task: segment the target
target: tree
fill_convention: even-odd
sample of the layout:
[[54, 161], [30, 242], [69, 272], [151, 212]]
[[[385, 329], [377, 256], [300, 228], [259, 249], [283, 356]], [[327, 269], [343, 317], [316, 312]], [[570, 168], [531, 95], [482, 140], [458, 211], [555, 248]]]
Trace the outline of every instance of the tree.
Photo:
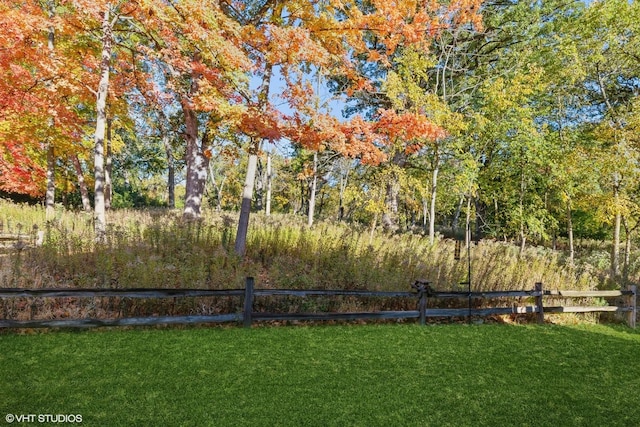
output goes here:
[[[363, 42], [369, 49], [368, 55], [356, 56], [355, 67], [370, 79], [360, 87], [352, 87], [345, 78], [333, 80], [333, 91], [346, 89], [355, 104], [347, 108], [346, 113], [364, 112], [369, 119], [382, 121], [377, 128], [382, 134], [382, 140], [386, 140], [385, 158], [391, 167], [386, 192], [387, 210], [382, 216], [387, 228], [395, 229], [397, 220], [398, 182], [403, 169], [410, 165], [415, 167], [417, 163], [409, 160], [408, 154], [420, 152], [424, 158], [429, 158], [430, 182], [430, 211], [429, 232], [432, 242], [435, 235], [435, 211], [438, 179], [444, 146], [450, 143], [452, 139], [444, 138], [444, 132], [435, 132], [435, 127], [421, 134], [400, 135], [400, 139], [388, 137], [399, 130], [392, 130], [392, 126], [406, 126], [407, 133], [424, 127], [429, 121], [443, 128], [452, 135], [456, 132], [454, 114], [448, 103], [449, 97], [445, 85], [439, 85], [440, 74], [432, 73], [435, 68], [448, 70], [444, 55], [439, 63], [433, 54], [434, 42], [448, 32], [466, 31], [472, 33], [482, 29], [478, 13], [480, 2], [468, 2], [463, 5], [456, 3], [446, 7], [441, 4], [433, 3], [424, 8], [417, 8], [413, 17], [413, 11], [400, 7], [393, 12], [388, 10], [388, 6], [376, 3], [372, 5], [360, 5], [365, 10], [373, 10], [392, 15], [389, 33], [381, 34], [374, 31], [368, 33]], [[402, 27], [410, 22], [417, 25], [410, 30]], [[391, 110], [397, 117], [389, 121]], [[403, 148], [402, 138], [406, 138], [406, 144]], [[394, 27], [402, 30], [394, 34]]]
[[637, 75], [640, 64], [640, 39], [637, 34], [640, 9], [637, 3], [614, 0], [599, 2], [590, 6], [581, 21], [581, 37], [578, 41], [581, 68], [585, 71], [583, 87], [586, 107], [591, 112], [595, 138], [601, 143], [601, 161], [607, 181], [602, 183], [608, 190], [609, 200], [600, 206], [607, 207], [607, 215], [613, 222], [613, 233], [611, 259], [611, 279], [615, 280], [620, 274], [620, 246], [621, 226], [625, 215], [629, 208], [629, 191], [637, 178], [638, 150], [638, 95], [640, 91]]
[[24, 193], [34, 196], [46, 195], [47, 212], [50, 216], [55, 190], [55, 161], [59, 154], [65, 154], [73, 151], [73, 140], [78, 137], [80, 119], [75, 104], [84, 97], [82, 87], [73, 79], [78, 67], [70, 53], [68, 41], [69, 33], [62, 17], [58, 16], [56, 1], [43, 2], [33, 1], [18, 2], [8, 1], [0, 5], [0, 37], [3, 41], [3, 47], [0, 51], [0, 139], [3, 143], [0, 147], [0, 161], [4, 170], [0, 179], [0, 188], [6, 191]]
[[94, 205], [95, 213], [94, 217], [95, 225], [95, 238], [97, 242], [102, 243], [106, 242], [106, 211], [104, 190], [105, 184], [104, 154], [105, 148], [104, 144], [107, 120], [106, 107], [108, 93], [113, 39], [113, 29], [118, 17], [117, 12], [115, 17], [112, 17], [112, 6], [108, 2], [104, 7], [101, 24], [102, 34], [102, 47], [100, 67], [100, 79], [96, 93], [96, 126], [94, 140], [95, 144], [94, 149], [94, 174], [95, 178], [94, 195], [95, 204]]
[[186, 152], [186, 194], [184, 219], [195, 219], [199, 217], [206, 182], [208, 163], [207, 151], [210, 139], [220, 127], [237, 119], [240, 112], [238, 93], [247, 84], [245, 73], [251, 66], [241, 46], [242, 40], [238, 23], [227, 17], [218, 1], [204, 2], [188, 1], [177, 4], [167, 4], [153, 3], [153, 22], [150, 17], [148, 25], [155, 33], [153, 50], [147, 52], [166, 79], [168, 88], [172, 93], [183, 114], [185, 126]]

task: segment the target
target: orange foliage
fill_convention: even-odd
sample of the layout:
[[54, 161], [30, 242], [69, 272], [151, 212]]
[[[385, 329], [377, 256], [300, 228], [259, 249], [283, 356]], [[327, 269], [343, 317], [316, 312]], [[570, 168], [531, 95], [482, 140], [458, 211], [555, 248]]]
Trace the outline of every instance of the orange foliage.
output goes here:
[[[260, 14], [245, 22], [236, 17], [249, 13], [246, 1], [188, 0], [177, 2], [139, 0], [117, 3], [118, 14], [128, 17], [118, 35], [124, 39], [113, 56], [109, 103], [121, 102], [135, 85], [143, 101], [164, 105], [175, 101], [196, 112], [214, 112], [252, 138], [274, 140], [285, 137], [313, 150], [331, 149], [372, 165], [385, 161], [384, 146], [403, 141], [407, 151], [417, 150], [424, 143], [444, 136], [444, 131], [431, 123], [422, 115], [382, 110], [375, 124], [357, 116], [344, 123], [313, 108], [318, 96], [307, 78], [312, 73], [343, 76], [347, 82], [345, 90], [349, 93], [374, 89], [372, 82], [358, 73], [354, 57], [389, 65], [390, 57], [400, 45], [427, 49], [431, 39], [443, 28], [468, 23], [480, 27], [480, 0], [453, 0], [449, 2], [430, 0], [371, 0], [372, 10], [364, 13], [355, 0], [267, 2]], [[109, 2], [105, 0], [65, 0], [62, 7], [50, 16], [39, 0], [5, 0], [0, 3], [0, 175], [0, 187], [38, 195], [43, 185], [43, 140], [55, 141], [58, 156], [73, 155], [78, 146], [80, 117], [76, 107], [93, 105], [98, 78], [100, 41], [94, 30]], [[278, 96], [294, 111], [287, 117], [279, 112], [264, 90], [273, 67], [278, 67], [286, 86]], [[249, 75], [266, 77], [264, 86], [250, 91], [245, 79]], [[56, 45], [53, 51], [46, 46], [49, 29], [56, 31]], [[375, 36], [381, 49], [371, 49], [366, 41]], [[8, 131], [1, 125], [8, 120], [16, 120]], [[159, 89], [157, 75], [166, 80]], [[144, 68], [139, 65], [142, 58], [147, 60]]]
[[306, 122], [299, 116], [295, 116], [288, 124], [285, 134], [289, 139], [306, 148], [316, 151], [321, 151], [327, 148], [342, 152], [346, 144], [346, 138], [343, 132], [342, 125], [336, 118], [328, 114], [315, 114], [312, 120]]
[[[369, 91], [373, 89], [372, 81], [359, 74], [349, 55], [364, 54], [369, 61], [390, 64], [389, 58], [400, 45], [428, 49], [430, 40], [441, 30], [451, 26], [469, 23], [478, 27], [481, 25], [479, 12], [480, 0], [458, 0], [446, 4], [436, 1], [398, 0], [372, 0], [372, 12], [365, 13], [350, 0], [333, 0], [323, 6], [332, 11], [340, 10], [345, 18], [339, 21], [309, 11], [309, 6], [296, 2], [296, 7], [291, 7], [291, 19], [301, 24], [285, 29], [271, 27], [258, 38], [260, 47], [267, 48], [277, 45], [277, 52], [270, 51], [265, 56], [267, 62], [283, 64], [286, 87], [281, 95], [295, 112], [287, 128], [286, 136], [302, 146], [314, 150], [330, 148], [347, 156], [360, 158], [364, 163], [377, 164], [386, 160], [383, 146], [401, 143], [407, 152], [414, 152], [430, 141], [445, 137], [445, 131], [434, 124], [423, 114], [385, 110], [380, 111], [375, 124], [356, 117], [346, 123], [339, 123], [337, 119], [320, 114], [311, 107], [317, 96], [308, 81], [296, 77], [295, 68], [286, 64], [298, 65], [302, 61], [326, 72], [344, 76], [348, 82], [347, 93], [350, 95], [357, 91]], [[384, 50], [371, 49], [364, 40], [367, 33], [373, 33]], [[306, 56], [301, 54], [301, 48], [307, 52]]]
[[441, 128], [430, 121], [425, 115], [416, 113], [406, 112], [399, 114], [392, 110], [379, 110], [379, 119], [376, 124], [376, 128], [378, 133], [387, 137], [390, 144], [398, 140], [410, 142], [415, 141], [422, 141], [426, 142], [442, 138], [446, 136], [446, 132]]
[[[45, 142], [53, 144], [59, 154], [69, 154], [74, 147], [73, 140], [78, 138], [81, 123], [76, 107], [87, 94], [82, 80], [75, 74], [81, 67], [82, 55], [78, 55], [72, 45], [68, 43], [69, 28], [61, 17], [49, 14], [40, 1], [32, 0], [18, 1], [4, 1], [0, 3], [0, 90], [0, 188], [7, 191], [39, 196], [43, 193], [45, 184], [44, 159]], [[55, 35], [56, 47], [52, 50], [47, 42], [51, 30]]]
[[45, 170], [39, 165], [33, 162], [26, 149], [24, 144], [14, 141], [5, 141], [0, 146], [0, 190], [11, 193], [18, 193], [38, 197], [44, 195]]
[[271, 108], [267, 108], [264, 112], [255, 106], [248, 109], [241, 116], [238, 128], [245, 134], [258, 139], [265, 139], [271, 141], [275, 141], [283, 137], [282, 124], [282, 117], [280, 112]]
[[342, 131], [345, 135], [346, 139], [346, 143], [340, 152], [350, 157], [360, 157], [363, 164], [378, 165], [386, 160], [386, 155], [375, 143], [380, 141], [379, 135], [375, 134], [374, 124], [366, 121], [360, 116], [356, 116], [348, 122], [342, 125]]

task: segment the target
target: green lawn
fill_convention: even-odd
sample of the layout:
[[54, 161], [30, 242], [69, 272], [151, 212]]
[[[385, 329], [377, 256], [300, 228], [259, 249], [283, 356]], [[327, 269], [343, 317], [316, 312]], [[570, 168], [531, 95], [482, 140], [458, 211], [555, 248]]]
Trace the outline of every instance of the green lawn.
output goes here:
[[334, 326], [189, 329], [87, 331], [26, 335], [0, 334], [0, 425], [6, 425], [5, 414], [81, 414], [84, 426], [330, 426], [467, 426], [623, 426], [640, 425], [640, 333], [621, 327], [595, 326], [554, 326], [454, 325], [422, 327], [415, 325]]

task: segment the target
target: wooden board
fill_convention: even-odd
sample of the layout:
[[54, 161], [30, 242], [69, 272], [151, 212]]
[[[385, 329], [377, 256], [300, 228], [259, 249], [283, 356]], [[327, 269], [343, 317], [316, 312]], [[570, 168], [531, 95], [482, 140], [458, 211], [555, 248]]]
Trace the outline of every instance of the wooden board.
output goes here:
[[396, 291], [377, 291], [355, 290], [305, 290], [283, 289], [255, 289], [253, 293], [257, 296], [294, 296], [298, 297], [317, 296], [348, 296], [371, 297], [405, 297], [410, 298], [418, 296], [416, 292]]
[[418, 318], [420, 313], [417, 311], [391, 311], [369, 312], [335, 313], [252, 313], [253, 320], [271, 321], [276, 320], [310, 320], [319, 321], [371, 319], [395, 319]]
[[243, 289], [225, 290], [193, 289], [166, 289], [158, 288], [154, 289], [142, 288], [117, 289], [93, 288], [45, 289], [47, 288], [35, 289], [0, 288], [0, 298], [33, 297], [115, 297], [138, 298], [160, 298], [183, 297], [202, 297], [243, 296], [245, 291]]
[[132, 318], [112, 319], [75, 319], [53, 320], [34, 320], [26, 321], [0, 320], [0, 328], [78, 328], [101, 327], [124, 326], [150, 326], [166, 324], [187, 324], [210, 323], [239, 322], [242, 317], [238, 314], [221, 314], [223, 315], [195, 316], [161, 316]]
[[558, 296], [565, 297], [577, 297], [575, 298], [584, 297], [616, 297], [624, 295], [629, 295], [631, 291], [616, 290], [596, 291], [572, 291], [568, 290], [564, 291], [558, 290], [548, 290], [544, 291], [544, 295]]

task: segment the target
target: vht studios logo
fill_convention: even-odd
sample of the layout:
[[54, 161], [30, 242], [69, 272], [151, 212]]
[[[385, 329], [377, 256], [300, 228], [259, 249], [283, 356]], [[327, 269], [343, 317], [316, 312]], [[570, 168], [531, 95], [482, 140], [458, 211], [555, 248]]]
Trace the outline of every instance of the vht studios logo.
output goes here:
[[78, 414], [8, 414], [4, 417], [7, 423], [47, 423], [82, 423], [82, 415]]

